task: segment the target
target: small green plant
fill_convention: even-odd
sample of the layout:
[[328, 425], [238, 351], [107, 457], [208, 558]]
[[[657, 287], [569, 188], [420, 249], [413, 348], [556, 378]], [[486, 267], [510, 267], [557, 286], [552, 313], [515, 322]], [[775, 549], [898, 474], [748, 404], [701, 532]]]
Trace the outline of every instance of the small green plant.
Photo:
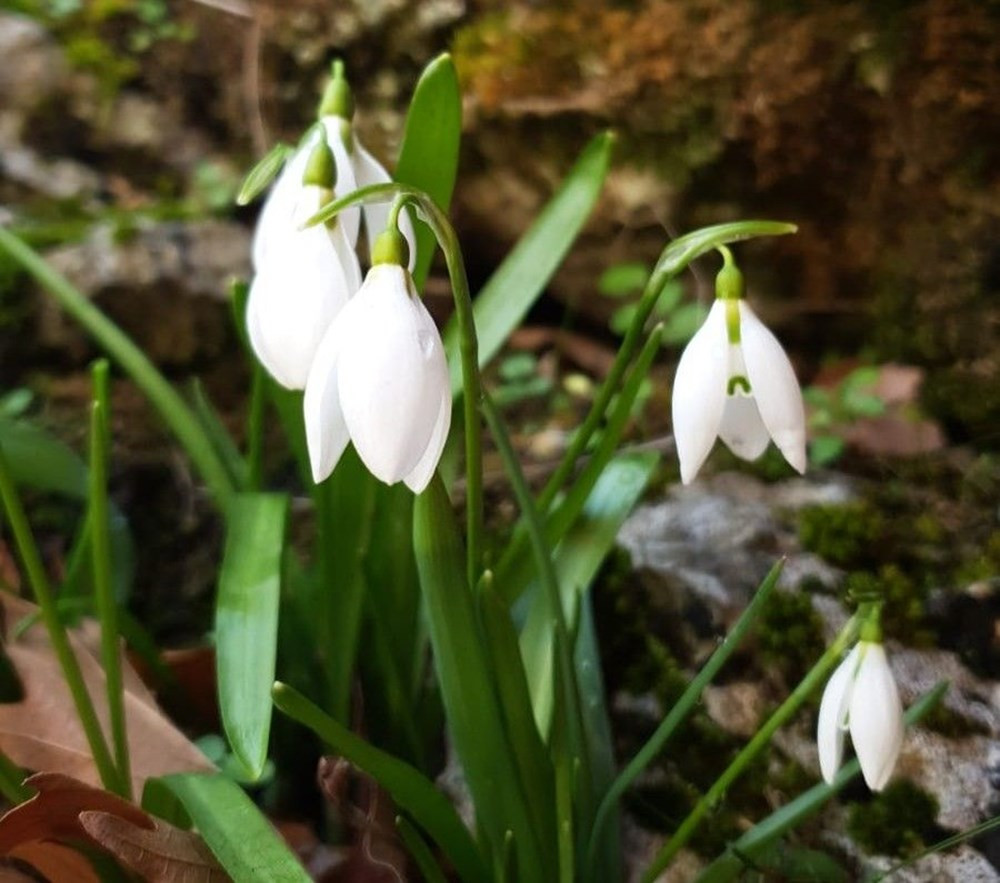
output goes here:
[[839, 431], [859, 419], [881, 416], [885, 411], [885, 402], [871, 391], [880, 374], [877, 366], [864, 365], [853, 370], [833, 388], [811, 386], [803, 389], [803, 396], [810, 408], [809, 424], [811, 431], [809, 450], [809, 460], [815, 466], [826, 466], [838, 460], [845, 450], [845, 442]]
[[504, 357], [499, 364], [497, 372], [498, 384], [491, 393], [498, 406], [505, 407], [528, 400], [547, 396], [553, 389], [553, 383], [551, 378], [540, 372], [539, 360], [534, 354], [526, 352], [515, 352]]
[[[643, 263], [622, 263], [611, 267], [602, 274], [598, 282], [598, 290], [603, 296], [618, 301], [626, 301], [614, 311], [609, 322], [609, 329], [619, 337], [623, 337], [634, 321], [639, 309], [638, 298], [650, 275], [651, 269]], [[684, 290], [682, 283], [675, 278], [665, 282], [651, 315], [652, 322], [663, 322], [662, 342], [667, 345], [676, 346], [684, 344], [692, 337], [704, 320], [708, 311], [706, 307], [696, 302], [682, 302]]]

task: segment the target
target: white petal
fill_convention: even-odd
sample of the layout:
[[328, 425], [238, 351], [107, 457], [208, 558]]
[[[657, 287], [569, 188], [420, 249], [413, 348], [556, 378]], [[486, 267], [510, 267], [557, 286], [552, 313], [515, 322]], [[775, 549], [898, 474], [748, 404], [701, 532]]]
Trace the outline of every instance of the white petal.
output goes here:
[[725, 312], [725, 304], [717, 299], [704, 323], [685, 348], [675, 374], [672, 397], [672, 422], [680, 465], [682, 481], [686, 484], [693, 480], [713, 447], [723, 415], [726, 396], [727, 366], [727, 342]]
[[343, 225], [338, 223], [328, 231], [345, 277], [349, 297], [353, 297], [360, 289], [362, 282], [361, 267], [356, 253], [349, 242]]
[[740, 301], [742, 350], [746, 364], [748, 376], [761, 418], [771, 437], [786, 459], [799, 473], [804, 473], [806, 466], [806, 436], [804, 407], [800, 388], [793, 368], [785, 352], [775, 337], [759, 320], [745, 301]]
[[[353, 156], [355, 177], [359, 187], [391, 182], [392, 178], [384, 167], [355, 139], [355, 148]], [[374, 242], [378, 235], [388, 226], [389, 203], [374, 203], [364, 206], [364, 217], [370, 254], [374, 246]], [[412, 220], [408, 210], [404, 209], [399, 216], [399, 230], [407, 241], [409, 248], [409, 262], [408, 267], [411, 272], [414, 268], [416, 256], [416, 240]]]
[[408, 272], [398, 265], [382, 264], [371, 269], [345, 320], [340, 351], [338, 387], [345, 419], [357, 452], [372, 474], [390, 485], [406, 477], [418, 467], [438, 423], [442, 396], [447, 388], [447, 374], [441, 338], [419, 299], [413, 296]]
[[349, 441], [349, 435], [339, 400], [338, 373], [339, 343], [344, 314], [349, 309], [350, 303], [334, 321], [325, 335], [317, 351], [305, 389], [304, 406], [304, 420], [313, 480], [318, 484], [329, 476], [339, 460]]
[[901, 749], [904, 729], [900, 697], [882, 644], [862, 642], [859, 646], [863, 654], [850, 702], [849, 723], [851, 736], [864, 778], [871, 790], [880, 791], [890, 778]]
[[452, 412], [452, 400], [449, 377], [446, 362], [442, 358], [442, 369], [437, 381], [443, 390], [437, 419], [428, 445], [415, 468], [403, 480], [414, 493], [421, 493], [428, 485], [436, 469], [445, 445], [450, 427]]
[[[326, 132], [327, 142], [334, 156], [337, 174], [337, 178], [334, 191], [337, 198], [343, 197], [359, 189], [355, 177], [352, 158], [344, 143], [342, 131], [345, 121], [339, 117], [329, 116], [321, 119]], [[342, 224], [348, 241], [352, 248], [356, 246], [360, 222], [360, 210], [354, 207], [345, 210], [338, 215], [338, 223]]]
[[302, 177], [308, 161], [308, 152], [316, 138], [312, 138], [292, 156], [278, 176], [265, 200], [258, 218], [254, 234], [252, 248], [252, 258], [254, 267], [258, 269], [262, 267], [272, 242], [283, 237], [295, 226], [294, 215], [302, 184]]
[[841, 663], [830, 678], [824, 691], [820, 707], [817, 728], [817, 743], [821, 773], [826, 783], [831, 783], [840, 767], [842, 761], [846, 719], [858, 661], [858, 650], [857, 645]]
[[323, 227], [287, 233], [272, 241], [268, 257], [253, 280], [248, 298], [247, 319], [251, 344], [258, 358], [271, 375], [282, 385], [290, 389], [303, 389], [317, 348], [331, 322], [348, 300], [347, 284], [332, 244]]
[[766, 449], [771, 439], [761, 419], [755, 402], [752, 398], [743, 396], [727, 396], [723, 416], [719, 430], [719, 436], [731, 451], [737, 456], [746, 461], [756, 460]]

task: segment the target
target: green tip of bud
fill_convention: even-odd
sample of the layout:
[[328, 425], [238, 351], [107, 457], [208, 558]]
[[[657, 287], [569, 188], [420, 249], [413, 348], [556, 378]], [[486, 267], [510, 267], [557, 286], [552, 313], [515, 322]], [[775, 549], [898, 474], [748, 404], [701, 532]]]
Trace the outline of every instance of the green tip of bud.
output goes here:
[[726, 300], [740, 300], [744, 294], [744, 285], [743, 274], [736, 265], [729, 249], [721, 245], [718, 249], [722, 255], [724, 261], [723, 266], [718, 273], [716, 279], [716, 298]]
[[371, 257], [373, 265], [384, 264], [395, 264], [407, 267], [409, 258], [409, 248], [405, 237], [394, 227], [389, 227], [378, 236], [373, 247]]
[[337, 177], [335, 160], [332, 151], [325, 141], [321, 140], [312, 150], [309, 156], [302, 180], [304, 185], [311, 185], [333, 190]]
[[869, 602], [859, 611], [863, 616], [859, 631], [859, 640], [870, 643], [883, 643], [883, 634], [881, 622], [881, 616], [882, 602]]
[[318, 108], [317, 116], [321, 118], [327, 116], [337, 116], [347, 120], [352, 120], [354, 112], [354, 103], [352, 91], [345, 75], [343, 62], [338, 59], [331, 64], [331, 78], [325, 89]]

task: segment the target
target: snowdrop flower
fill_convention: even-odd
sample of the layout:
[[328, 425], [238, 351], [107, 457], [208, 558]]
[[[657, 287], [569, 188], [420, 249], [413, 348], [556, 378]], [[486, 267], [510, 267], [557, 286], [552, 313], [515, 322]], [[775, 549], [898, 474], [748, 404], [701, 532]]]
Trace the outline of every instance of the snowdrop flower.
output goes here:
[[303, 389], [315, 354], [323, 335], [336, 315], [361, 285], [360, 266], [340, 223], [303, 228], [299, 226], [329, 200], [334, 171], [332, 152], [321, 142], [313, 147], [302, 166], [294, 192], [289, 191], [290, 223], [273, 228], [269, 234], [267, 251], [261, 258], [248, 297], [246, 317], [250, 342], [256, 356], [276, 381], [288, 389]]
[[[333, 196], [340, 198], [366, 186], [390, 182], [392, 178], [387, 171], [361, 144], [354, 133], [352, 123], [354, 104], [350, 87], [344, 75], [342, 62], [336, 61], [333, 66], [332, 77], [318, 107], [318, 122], [306, 135], [302, 144], [279, 176], [262, 210], [253, 242], [253, 257], [255, 265], [259, 267], [275, 240], [280, 241], [282, 231], [292, 224], [299, 226], [305, 218], [293, 218], [295, 194], [311, 149], [317, 144], [324, 143], [331, 149], [335, 165]], [[366, 204], [363, 209], [349, 208], [338, 214], [338, 225], [342, 227], [347, 241], [352, 249], [356, 246], [362, 214], [371, 255], [376, 235], [387, 227], [389, 208], [386, 203]], [[410, 250], [409, 267], [412, 271], [416, 253], [414, 233], [410, 216], [404, 210], [399, 217], [399, 228], [407, 240]]]
[[406, 241], [393, 224], [378, 239], [373, 250], [373, 265], [357, 295], [339, 312], [320, 344], [306, 386], [304, 409], [307, 439], [314, 480], [318, 483], [330, 475], [350, 440], [369, 471], [389, 485], [401, 480], [417, 494], [427, 486], [441, 456], [450, 425], [452, 402], [449, 375], [442, 342], [435, 324], [415, 290], [406, 262]]
[[787, 460], [800, 474], [806, 467], [804, 408], [800, 388], [790, 361], [779, 343], [743, 299], [743, 279], [728, 250], [721, 247], [725, 262], [716, 280], [716, 299], [706, 319], [684, 350], [675, 377], [672, 400], [672, 419], [683, 483], [693, 481], [718, 437], [740, 458], [751, 461], [759, 457], [772, 439]]
[[832, 675], [826, 687], [820, 706], [817, 731], [817, 740], [821, 772], [826, 783], [832, 782], [842, 762], [845, 733], [849, 731], [868, 788], [874, 791], [882, 790], [892, 773], [901, 749], [904, 728], [900, 698], [881, 640], [870, 641], [862, 638]]

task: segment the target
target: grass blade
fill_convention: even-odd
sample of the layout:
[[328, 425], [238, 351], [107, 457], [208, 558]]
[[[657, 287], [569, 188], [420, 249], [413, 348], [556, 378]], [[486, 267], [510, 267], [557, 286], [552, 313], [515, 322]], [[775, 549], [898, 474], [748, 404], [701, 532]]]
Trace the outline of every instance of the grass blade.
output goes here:
[[252, 778], [260, 777], [266, 761], [272, 709], [271, 687], [274, 682], [283, 549], [288, 505], [287, 497], [279, 494], [248, 493], [235, 495], [229, 507], [224, 555], [220, 573], [215, 625], [220, 708], [225, 731], [234, 752]]
[[288, 685], [276, 683], [273, 688], [274, 703], [284, 713], [313, 731], [336, 752], [370, 775], [390, 793], [396, 803], [417, 821], [439, 845], [457, 870], [461, 879], [470, 883], [488, 883], [489, 874], [470, 834], [461, 821], [452, 805], [423, 774], [408, 764], [370, 745], [326, 714], [317, 706]]
[[[606, 131], [590, 141], [564, 180], [559, 190], [479, 292], [474, 303], [475, 324], [479, 338], [479, 365], [483, 366], [496, 354], [511, 332], [522, 320], [550, 280], [575, 240], [597, 200], [609, 168], [614, 136]], [[461, 378], [459, 368], [459, 337], [457, 324], [453, 319], [445, 329], [444, 341], [451, 371], [453, 393], [461, 392]]]

